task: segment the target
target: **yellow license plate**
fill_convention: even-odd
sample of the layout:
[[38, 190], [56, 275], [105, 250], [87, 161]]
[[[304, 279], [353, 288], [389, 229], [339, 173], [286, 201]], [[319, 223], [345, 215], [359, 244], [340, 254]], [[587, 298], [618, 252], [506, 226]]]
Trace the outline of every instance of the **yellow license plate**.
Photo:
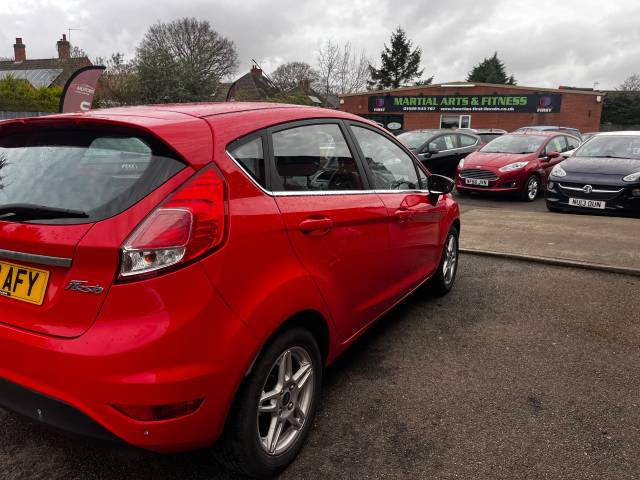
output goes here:
[[0, 261], [0, 297], [3, 296], [37, 305], [41, 305], [43, 302], [49, 277], [49, 271], [36, 269], [2, 261]]

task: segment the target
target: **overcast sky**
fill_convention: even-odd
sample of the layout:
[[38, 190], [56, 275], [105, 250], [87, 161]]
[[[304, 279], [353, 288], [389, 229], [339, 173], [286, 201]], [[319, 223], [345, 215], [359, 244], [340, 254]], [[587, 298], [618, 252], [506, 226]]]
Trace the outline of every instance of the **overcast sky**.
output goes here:
[[435, 74], [435, 82], [463, 80], [474, 64], [496, 51], [520, 85], [548, 87], [563, 85], [591, 87], [598, 81], [598, 88], [614, 89], [625, 77], [640, 70], [640, 1], [636, 0], [554, 0], [423, 0], [268, 0], [0, 0], [0, 57], [12, 57], [15, 37], [22, 37], [27, 47], [27, 58], [48, 58], [56, 55], [55, 43], [68, 28], [79, 28], [71, 33], [72, 43], [84, 49], [92, 58], [118, 52], [131, 56], [150, 24], [186, 16], [208, 20], [216, 30], [236, 43], [240, 59], [240, 74], [247, 70], [253, 57], [269, 72], [285, 61], [299, 60], [314, 64], [318, 48], [325, 38], [341, 43], [349, 41], [357, 48], [364, 48], [375, 63], [379, 62], [380, 52], [393, 29], [399, 25], [405, 29], [409, 37], [423, 52], [422, 60], [426, 76]]

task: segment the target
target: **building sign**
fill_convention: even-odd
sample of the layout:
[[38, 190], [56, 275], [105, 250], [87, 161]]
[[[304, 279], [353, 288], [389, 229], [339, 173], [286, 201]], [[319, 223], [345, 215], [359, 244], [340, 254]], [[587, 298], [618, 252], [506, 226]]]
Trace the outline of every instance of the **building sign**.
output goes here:
[[508, 95], [479, 95], [417, 96], [369, 96], [368, 102], [369, 112], [459, 112], [468, 113], [481, 112], [521, 113], [560, 113], [562, 94], [532, 94], [518, 95], [510, 94]]

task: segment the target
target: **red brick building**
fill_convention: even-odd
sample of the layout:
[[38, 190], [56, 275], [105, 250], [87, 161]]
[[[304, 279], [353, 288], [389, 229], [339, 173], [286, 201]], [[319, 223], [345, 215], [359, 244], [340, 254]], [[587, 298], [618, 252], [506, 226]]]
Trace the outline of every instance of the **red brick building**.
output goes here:
[[539, 125], [554, 125], [577, 128], [583, 132], [599, 131], [604, 92], [566, 88], [554, 89], [480, 83], [452, 82], [446, 84], [406, 87], [397, 89], [346, 95], [341, 96], [339, 109], [371, 119], [392, 130], [407, 130], [427, 128], [497, 128], [513, 131], [522, 126]]

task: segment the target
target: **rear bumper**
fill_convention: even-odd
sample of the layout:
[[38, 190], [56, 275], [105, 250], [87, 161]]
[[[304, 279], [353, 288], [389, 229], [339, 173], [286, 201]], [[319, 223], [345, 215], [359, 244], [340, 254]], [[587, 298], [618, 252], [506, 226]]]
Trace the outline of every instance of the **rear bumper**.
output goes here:
[[6, 380], [0, 379], [0, 407], [9, 410], [50, 426], [73, 433], [102, 440], [116, 441], [117, 437], [89, 417], [72, 406]]
[[[5, 387], [0, 389], [0, 405], [61, 428], [104, 438], [104, 430], [127, 443], [150, 450], [169, 452], [202, 447], [212, 444], [222, 432], [228, 410], [238, 387], [257, 350], [256, 340], [221, 299], [198, 263], [161, 277], [112, 287], [96, 322], [84, 335], [73, 339], [63, 339], [36, 334], [0, 325], [0, 376]], [[205, 399], [195, 412], [182, 417], [159, 421], [137, 421], [117, 411], [112, 405], [146, 406], [174, 404], [196, 399]], [[29, 400], [21, 404], [20, 397]]]

